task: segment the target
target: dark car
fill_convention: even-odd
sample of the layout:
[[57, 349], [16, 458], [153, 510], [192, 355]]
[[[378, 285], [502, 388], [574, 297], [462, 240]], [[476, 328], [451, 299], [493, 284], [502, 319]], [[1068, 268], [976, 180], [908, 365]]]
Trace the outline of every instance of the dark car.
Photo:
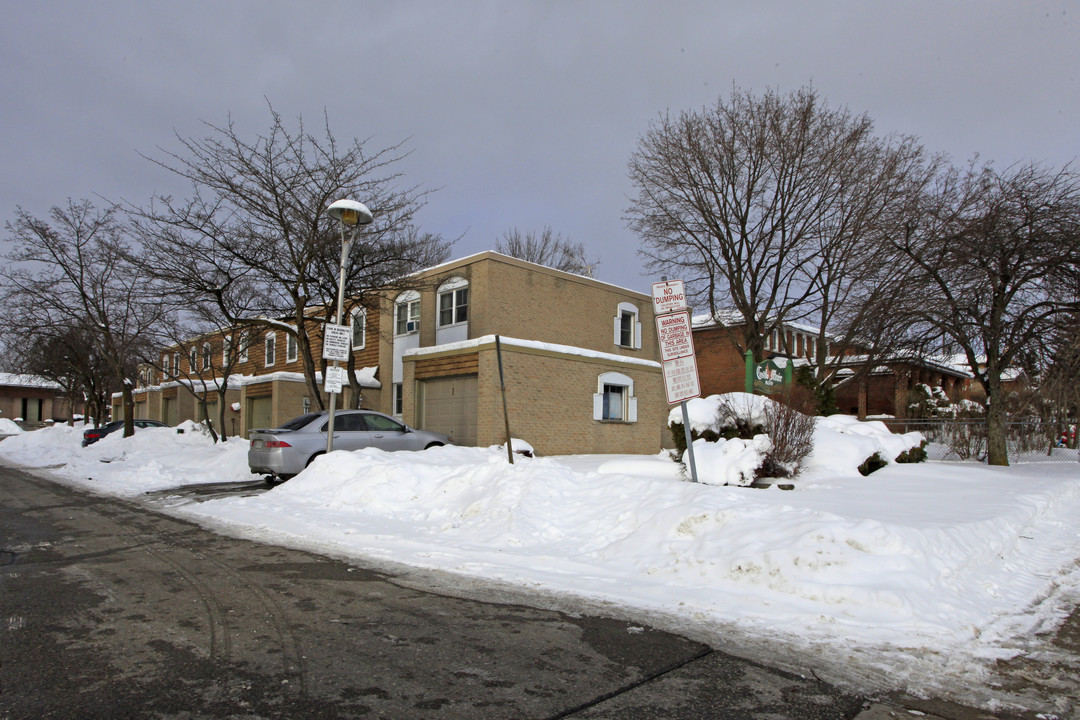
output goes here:
[[[97, 428], [89, 428], [84, 430], [82, 442], [82, 446], [85, 447], [96, 442], [105, 436], [123, 428], [124, 424], [124, 420], [116, 420]], [[159, 421], [144, 419], [136, 419], [133, 421], [136, 429], [151, 427], [171, 427], [168, 425]]]
[[[270, 482], [285, 480], [299, 473], [317, 456], [325, 453], [327, 442], [328, 412], [306, 414], [293, 419], [275, 429], [257, 429], [249, 432], [250, 444], [248, 455], [249, 467], [252, 473], [266, 475]], [[414, 429], [382, 413], [364, 410], [346, 410], [335, 412], [334, 449], [351, 451], [371, 447], [389, 451], [404, 450], [415, 451], [452, 443], [451, 439], [445, 434]]]

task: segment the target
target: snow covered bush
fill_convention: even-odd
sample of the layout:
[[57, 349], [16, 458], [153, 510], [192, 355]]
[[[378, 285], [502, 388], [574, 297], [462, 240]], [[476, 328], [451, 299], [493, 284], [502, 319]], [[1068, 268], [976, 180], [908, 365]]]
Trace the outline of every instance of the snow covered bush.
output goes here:
[[760, 471], [760, 476], [777, 478], [794, 476], [802, 462], [813, 449], [813, 441], [816, 418], [801, 412], [790, 404], [779, 402], [771, 402], [765, 406], [765, 431], [772, 443], [772, 447]]
[[[768, 397], [744, 393], [729, 393], [690, 400], [687, 404], [699, 480], [710, 484], [749, 485], [756, 479], [764, 477], [791, 477], [797, 472], [799, 463], [812, 449], [814, 419]], [[675, 408], [669, 415], [669, 425], [681, 460], [686, 463], [686, 448], [681, 409]]]

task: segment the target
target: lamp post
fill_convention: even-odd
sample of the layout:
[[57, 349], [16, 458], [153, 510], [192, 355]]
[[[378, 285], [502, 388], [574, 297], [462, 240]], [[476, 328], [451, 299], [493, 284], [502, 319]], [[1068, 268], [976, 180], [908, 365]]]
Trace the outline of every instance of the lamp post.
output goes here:
[[[370, 210], [363, 204], [354, 200], [340, 199], [328, 206], [326, 212], [332, 218], [340, 221], [342, 246], [339, 267], [339, 277], [336, 316], [335, 324], [340, 327], [342, 323], [346, 265], [351, 243], [355, 238], [359, 227], [373, 222], [373, 216]], [[329, 391], [329, 414], [327, 440], [327, 453], [333, 452], [333, 442], [337, 393]], [[345, 225], [353, 226], [352, 237], [347, 239], [345, 232]], [[337, 372], [339, 359], [333, 359], [331, 367]]]

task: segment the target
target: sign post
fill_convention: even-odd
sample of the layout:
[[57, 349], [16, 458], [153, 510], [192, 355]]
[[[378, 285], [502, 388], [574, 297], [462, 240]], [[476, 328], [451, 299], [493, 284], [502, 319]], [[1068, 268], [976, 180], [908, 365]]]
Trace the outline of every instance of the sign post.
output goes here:
[[686, 400], [700, 396], [701, 392], [692, 335], [692, 322], [686, 303], [684, 283], [680, 280], [653, 283], [652, 290], [658, 340], [660, 347], [666, 395], [669, 404], [680, 403], [692, 482], [697, 482], [698, 478]]

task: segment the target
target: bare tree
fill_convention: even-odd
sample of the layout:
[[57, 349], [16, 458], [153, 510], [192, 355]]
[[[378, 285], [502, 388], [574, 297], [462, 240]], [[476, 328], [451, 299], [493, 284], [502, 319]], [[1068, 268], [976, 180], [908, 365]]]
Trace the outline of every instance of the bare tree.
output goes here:
[[575, 243], [559, 234], [554, 233], [550, 227], [545, 227], [538, 236], [532, 231], [523, 234], [517, 228], [508, 230], [496, 241], [495, 250], [500, 253], [559, 270], [593, 278], [596, 267], [600, 264], [598, 259], [589, 260], [583, 243]]
[[627, 221], [642, 239], [641, 253], [652, 269], [683, 277], [696, 304], [720, 319], [720, 310], [735, 312], [742, 328], [738, 351], [751, 350], [757, 360], [763, 357], [766, 338], [787, 321], [816, 319], [823, 328], [851, 304], [853, 282], [869, 283], [876, 275], [867, 264], [875, 255], [862, 246], [905, 181], [905, 174], [920, 161], [922, 150], [911, 138], [878, 139], [868, 116], [826, 107], [811, 87], [784, 96], [772, 90], [759, 97], [735, 89], [731, 97], [701, 111], [660, 116], [641, 139], [629, 163], [629, 175], [637, 190], [636, 202], [628, 210]]
[[906, 227], [891, 240], [897, 263], [908, 262], [907, 285], [915, 298], [904, 311], [926, 336], [939, 336], [953, 344], [964, 356], [988, 397], [987, 428], [988, 462], [995, 465], [1008, 465], [1006, 434], [1007, 407], [1001, 375], [1018, 362], [1024, 352], [1053, 331], [1059, 318], [1080, 308], [1077, 294], [1066, 289], [1080, 287], [1080, 178], [1072, 169], [1054, 170], [1035, 164], [1014, 166], [1002, 171], [973, 163], [963, 170], [949, 167], [921, 197], [921, 206], [909, 214]]
[[107, 368], [113, 384], [109, 390], [122, 392], [125, 415], [125, 437], [133, 434], [133, 382], [136, 359], [155, 339], [154, 333], [166, 311], [149, 279], [127, 261], [130, 254], [124, 228], [118, 220], [115, 208], [100, 210], [88, 201], [69, 201], [65, 207], [53, 207], [46, 222], [19, 207], [6, 228], [15, 247], [5, 256], [9, 262], [0, 272], [5, 282], [3, 310], [7, 326], [22, 336], [29, 345], [50, 340], [64, 342], [79, 338], [87, 344], [77, 351], [83, 356], [78, 362], [90, 367], [98, 363]]
[[[423, 267], [443, 261], [448, 255], [449, 243], [416, 230], [414, 220], [426, 194], [415, 187], [397, 188], [401, 174], [393, 169], [404, 154], [400, 145], [370, 152], [364, 140], [339, 145], [326, 121], [319, 136], [307, 131], [301, 118], [294, 129], [286, 126], [272, 107], [270, 131], [248, 140], [230, 120], [224, 127], [207, 124], [211, 134], [202, 139], [178, 137], [182, 150], [152, 161], [192, 182], [192, 194], [185, 202], [159, 196], [145, 209], [135, 210], [145, 244], [154, 247], [156, 234], [167, 244], [153, 251], [154, 259], [175, 251], [192, 264], [207, 263], [210, 282], [186, 275], [192, 293], [201, 295], [228, 325], [242, 318], [295, 336], [310, 392], [320, 407], [324, 404], [315, 375], [326, 364], [311, 351], [311, 331], [334, 318], [341, 243], [339, 229], [323, 211], [332, 202], [345, 196], [361, 200], [372, 209], [376, 221], [362, 230], [348, 260], [346, 276], [347, 296], [354, 298], [386, 286]], [[220, 300], [231, 293], [235, 303]]]

